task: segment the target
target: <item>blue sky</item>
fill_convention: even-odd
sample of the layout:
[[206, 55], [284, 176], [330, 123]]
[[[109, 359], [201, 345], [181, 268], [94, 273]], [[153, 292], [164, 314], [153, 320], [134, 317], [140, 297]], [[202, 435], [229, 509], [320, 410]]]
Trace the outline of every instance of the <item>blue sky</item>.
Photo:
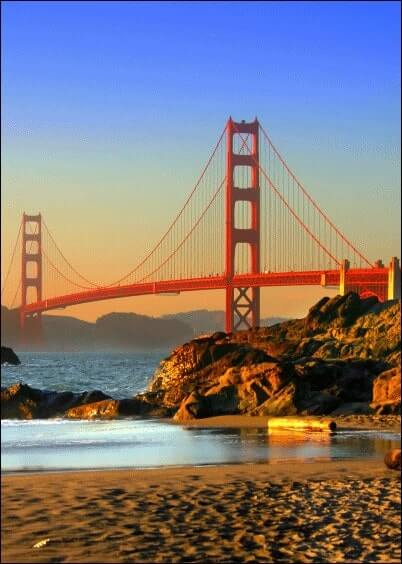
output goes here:
[[[63, 249], [89, 277], [100, 275], [102, 266], [90, 260], [109, 248], [110, 268], [118, 273], [127, 271], [169, 222], [189, 192], [228, 116], [249, 120], [257, 116], [300, 179], [338, 226], [372, 258], [400, 255], [400, 8], [399, 2], [6, 2], [2, 2], [2, 198], [3, 202], [2, 223], [5, 261], [22, 211], [41, 210]], [[82, 238], [91, 242], [90, 248], [82, 244]], [[70, 231], [73, 216], [76, 236]]]

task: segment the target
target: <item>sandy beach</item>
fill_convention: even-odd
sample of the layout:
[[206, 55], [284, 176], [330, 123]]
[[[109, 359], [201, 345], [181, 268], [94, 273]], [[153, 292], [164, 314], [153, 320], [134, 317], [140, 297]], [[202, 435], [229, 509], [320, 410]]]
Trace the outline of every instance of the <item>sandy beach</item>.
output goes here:
[[[397, 562], [400, 558], [400, 481], [398, 472], [388, 470], [380, 460], [300, 463], [252, 464], [204, 467], [161, 468], [157, 469], [15, 474], [2, 476], [2, 563], [24, 562]], [[32, 547], [43, 539], [51, 540], [41, 548]]]

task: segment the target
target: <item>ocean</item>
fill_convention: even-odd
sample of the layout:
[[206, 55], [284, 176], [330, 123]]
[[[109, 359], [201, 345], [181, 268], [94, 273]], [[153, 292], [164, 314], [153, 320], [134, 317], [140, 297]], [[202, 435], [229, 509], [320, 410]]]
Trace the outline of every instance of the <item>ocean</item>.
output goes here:
[[[286, 461], [293, 463], [304, 461], [355, 458], [382, 458], [388, 449], [400, 447], [400, 434], [389, 431], [340, 431], [333, 435], [303, 434], [272, 436], [265, 429], [249, 428], [194, 428], [151, 419], [135, 419], [106, 421], [72, 421], [59, 419], [23, 421], [15, 420], [1, 420], [1, 468], [3, 472], [129, 467], [146, 467], [235, 463], [254, 463]], [[132, 396], [144, 390], [158, 365], [169, 352], [161, 350], [141, 353], [19, 353], [21, 366], [2, 366], [2, 386], [8, 386], [19, 381], [41, 389], [78, 392], [99, 389], [117, 399]]]
[[169, 350], [162, 350], [138, 353], [100, 352], [45, 352], [41, 353], [29, 352], [17, 352], [22, 364], [18, 366], [7, 365], [2, 367], [1, 386], [8, 386], [20, 381], [35, 388], [59, 391], [69, 391], [78, 392], [94, 390], [100, 390], [116, 399], [128, 398], [144, 390], [161, 360], [168, 355]]

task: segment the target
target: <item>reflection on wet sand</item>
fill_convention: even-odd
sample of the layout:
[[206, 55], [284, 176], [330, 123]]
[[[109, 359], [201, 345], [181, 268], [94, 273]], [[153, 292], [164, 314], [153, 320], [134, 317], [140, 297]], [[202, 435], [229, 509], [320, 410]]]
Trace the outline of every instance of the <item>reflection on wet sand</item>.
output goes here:
[[[283, 429], [274, 431], [262, 428], [243, 427], [245, 428], [208, 428], [208, 435], [220, 437], [220, 449], [228, 454], [236, 447], [239, 456], [243, 461], [255, 459], [257, 450], [261, 456], [257, 457], [260, 462], [268, 462], [280, 459], [296, 459], [301, 462], [314, 458], [322, 460], [330, 460], [342, 458], [353, 458], [358, 457], [381, 458], [391, 449], [399, 446], [397, 435], [393, 438], [377, 436], [379, 435], [370, 431], [346, 430], [331, 432], [299, 431], [295, 432]], [[187, 428], [190, 433], [196, 429]]]

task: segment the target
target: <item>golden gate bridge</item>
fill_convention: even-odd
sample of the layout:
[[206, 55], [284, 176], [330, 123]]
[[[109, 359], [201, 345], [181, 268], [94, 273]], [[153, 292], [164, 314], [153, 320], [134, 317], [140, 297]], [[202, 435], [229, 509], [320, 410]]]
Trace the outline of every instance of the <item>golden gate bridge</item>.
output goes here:
[[[363, 296], [375, 295], [381, 300], [400, 298], [400, 270], [398, 258], [393, 257], [387, 267], [380, 261], [372, 262], [336, 227], [329, 217], [314, 200], [287, 164], [258, 120], [251, 122], [236, 122], [229, 118], [209, 158], [183, 206], [161, 238], [130, 271], [113, 281], [93, 281], [78, 271], [62, 252], [42, 216], [24, 213], [2, 289], [2, 303], [11, 308], [18, 308], [22, 333], [39, 339], [41, 333], [41, 314], [46, 311], [96, 301], [132, 296], [220, 289], [226, 292], [226, 315], [225, 328], [226, 332], [258, 326], [260, 321], [260, 288], [270, 286], [320, 285], [324, 287], [338, 287], [340, 295], [352, 290]], [[19, 269], [19, 284], [10, 284], [11, 274], [15, 268]], [[16, 254], [21, 248], [20, 261]]]

